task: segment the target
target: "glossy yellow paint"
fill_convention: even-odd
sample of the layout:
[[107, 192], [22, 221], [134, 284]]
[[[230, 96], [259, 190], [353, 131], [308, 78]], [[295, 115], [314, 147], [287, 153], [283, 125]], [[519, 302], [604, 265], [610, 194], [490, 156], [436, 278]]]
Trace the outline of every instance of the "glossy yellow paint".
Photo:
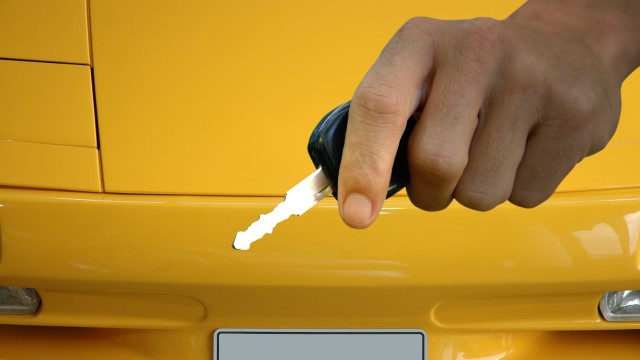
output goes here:
[[206, 194], [279, 194], [309, 173], [313, 166], [306, 152], [306, 144], [313, 128], [326, 112], [350, 98], [358, 82], [391, 35], [409, 18], [418, 14], [446, 17], [461, 17], [482, 15], [505, 16], [522, 1], [483, 2], [481, 6], [472, 1], [461, 1], [457, 7], [445, 2], [413, 1], [380, 2], [373, 6], [367, 1], [325, 1], [321, 3], [280, 0], [239, 2], [227, 1], [191, 1], [188, 6], [174, 1], [98, 1], [91, 1], [91, 17], [96, 89], [106, 191], [114, 192]]
[[97, 192], [102, 192], [102, 184], [99, 151], [92, 148], [23, 142], [6, 140], [0, 140], [0, 185], [22, 187], [45, 188], [80, 191]]
[[[55, 340], [63, 344], [55, 350], [71, 358], [81, 355], [70, 347], [74, 340], [83, 339], [109, 349], [103, 354], [121, 354], [123, 358], [163, 358], [210, 359], [212, 332], [222, 327], [281, 328], [422, 328], [429, 336], [429, 359], [458, 359], [454, 355], [464, 353], [467, 358], [601, 358], [604, 352], [632, 358], [640, 356], [637, 332], [601, 332], [597, 330], [639, 329], [640, 323], [613, 323], [602, 321], [596, 306], [604, 291], [640, 287], [640, 260], [637, 245], [640, 228], [640, 193], [637, 189], [558, 194], [539, 208], [528, 210], [505, 205], [484, 214], [455, 205], [441, 213], [425, 213], [414, 208], [405, 196], [397, 196], [388, 200], [378, 222], [370, 230], [356, 231], [341, 225], [334, 199], [327, 199], [302, 217], [288, 220], [246, 252], [231, 249], [234, 233], [274, 206], [279, 198], [120, 195], [0, 189], [1, 285], [33, 287], [41, 291], [43, 306], [35, 316], [0, 316], [2, 324], [78, 327], [60, 332], [32, 327], [0, 328], [0, 342], [17, 351], [22, 347], [14, 334], [33, 333], [29, 338], [47, 348]], [[582, 341], [610, 339], [578, 347]], [[593, 330], [566, 333], [554, 331]]]
[[9, 140], [97, 148], [96, 136], [91, 71], [88, 66], [19, 61], [0, 60], [0, 120], [0, 140]]
[[[92, 30], [99, 118], [106, 190], [111, 192], [144, 193], [279, 195], [310, 172], [312, 165], [306, 152], [306, 145], [312, 129], [326, 112], [349, 98], [360, 80], [386, 42], [400, 25], [412, 16], [423, 15], [441, 18], [464, 18], [480, 16], [505, 17], [523, 1], [482, 1], [461, 0], [454, 2], [405, 0], [372, 4], [366, 1], [326, 1], [321, 3], [279, 0], [275, 1], [226, 2], [192, 1], [189, 5], [168, 1], [139, 1], [134, 4], [125, 1], [95, 0], [91, 2]], [[639, 157], [638, 146], [621, 145], [614, 150], [604, 150], [597, 160], [588, 159], [578, 166], [583, 169], [567, 180], [560, 190], [573, 191], [588, 188], [627, 187], [640, 183], [640, 172], [625, 165], [626, 159]], [[640, 92], [640, 71], [625, 83], [623, 119], [615, 141], [637, 143], [640, 139], [640, 104], [635, 100]], [[602, 164], [622, 164], [617, 167]]]
[[[56, 327], [31, 328], [20, 326], [0, 326], [0, 344], [3, 350], [3, 356], [8, 359], [49, 359], [53, 358], [76, 359], [117, 359], [128, 360], [171, 359], [211, 359], [211, 342], [210, 334], [194, 331], [141, 330], [114, 329], [92, 329]], [[591, 360], [612, 359], [632, 359], [638, 356], [638, 352], [627, 350], [637, 348], [639, 333], [634, 332], [597, 331], [589, 332], [565, 331], [561, 332], [454, 332], [429, 336], [428, 359], [465, 360], [533, 359], [564, 360], [570, 358]]]
[[32, 60], [84, 64], [90, 64], [89, 38], [87, 8], [86, 0], [0, 0], [0, 58]]
[[[640, 91], [638, 74], [625, 82], [623, 121], [611, 147], [578, 167], [557, 194], [539, 208], [526, 210], [506, 204], [484, 214], [455, 205], [437, 214], [414, 209], [405, 195], [389, 199], [374, 227], [360, 232], [345, 227], [340, 220], [334, 199], [328, 198], [304, 216], [288, 220], [246, 252], [231, 250], [234, 234], [275, 206], [282, 197], [145, 195], [19, 189], [0, 186], [0, 285], [35, 287], [40, 293], [43, 305], [35, 316], [0, 316], [0, 358], [211, 359], [213, 332], [219, 328], [421, 328], [428, 334], [428, 359], [565, 359], [640, 358], [640, 322], [612, 323], [602, 320], [596, 307], [604, 291], [640, 288], [640, 191], [637, 168], [640, 107], [634, 98]], [[279, 195], [313, 168], [304, 150], [310, 132], [326, 110], [349, 98], [355, 86], [386, 41], [400, 24], [415, 14], [457, 19], [482, 15], [504, 17], [520, 2], [397, 2], [372, 6], [365, 1], [308, 3], [281, 0], [249, 3], [93, 0], [91, 9], [101, 149], [0, 140], [0, 184], [101, 192], [99, 155], [103, 155], [106, 190], [113, 192]]]

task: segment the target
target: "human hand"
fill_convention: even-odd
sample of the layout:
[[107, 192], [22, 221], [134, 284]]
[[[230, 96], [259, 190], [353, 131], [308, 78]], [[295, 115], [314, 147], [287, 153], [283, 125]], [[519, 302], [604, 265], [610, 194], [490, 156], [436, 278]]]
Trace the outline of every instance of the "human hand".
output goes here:
[[[352, 100], [340, 172], [338, 197], [342, 217], [348, 225], [357, 228], [367, 227], [375, 220], [384, 200], [397, 147], [409, 116], [417, 112], [419, 120], [412, 133], [408, 148], [410, 182], [407, 188], [410, 199], [419, 208], [432, 211], [446, 208], [454, 198], [463, 205], [476, 210], [488, 210], [508, 200], [521, 207], [535, 207], [548, 198], [577, 162], [603, 148], [615, 131], [620, 111], [620, 87], [623, 80], [640, 62], [639, 28], [632, 26], [640, 15], [640, 2], [622, 8], [623, 1], [601, 2], [609, 5], [586, 1], [561, 2], [532, 0], [506, 20], [478, 19], [459, 21], [443, 21], [426, 18], [415, 18], [406, 23], [390, 41], [358, 87]], [[636, 18], [627, 19], [629, 13], [635, 14]]]

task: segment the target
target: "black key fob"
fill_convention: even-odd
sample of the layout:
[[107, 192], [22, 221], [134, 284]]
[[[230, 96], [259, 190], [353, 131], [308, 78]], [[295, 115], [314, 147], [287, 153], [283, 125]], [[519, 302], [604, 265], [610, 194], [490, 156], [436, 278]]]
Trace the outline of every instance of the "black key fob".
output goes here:
[[[323, 171], [329, 180], [333, 191], [333, 195], [337, 200], [338, 184], [338, 177], [344, 144], [350, 104], [350, 101], [333, 110], [323, 117], [312, 133], [308, 145], [308, 152], [316, 168], [322, 167]], [[408, 121], [406, 129], [401, 139], [394, 163], [387, 194], [387, 198], [390, 197], [406, 186], [409, 180], [409, 175], [407, 159], [407, 147], [409, 136], [415, 125], [416, 121], [413, 115]]]

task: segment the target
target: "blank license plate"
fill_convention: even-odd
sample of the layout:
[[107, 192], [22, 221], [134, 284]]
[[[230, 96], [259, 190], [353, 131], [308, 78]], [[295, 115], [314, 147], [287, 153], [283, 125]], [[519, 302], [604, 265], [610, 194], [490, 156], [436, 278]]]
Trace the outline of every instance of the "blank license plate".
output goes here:
[[270, 329], [219, 329], [214, 334], [214, 360], [371, 360], [426, 360], [426, 336], [423, 330], [295, 330]]

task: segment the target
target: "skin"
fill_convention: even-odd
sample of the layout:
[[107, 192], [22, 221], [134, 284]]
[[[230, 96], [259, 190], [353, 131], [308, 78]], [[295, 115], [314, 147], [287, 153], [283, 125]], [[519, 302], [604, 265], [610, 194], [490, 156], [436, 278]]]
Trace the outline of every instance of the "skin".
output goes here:
[[485, 212], [506, 201], [522, 207], [534, 207], [545, 201], [578, 161], [604, 148], [616, 130], [621, 108], [620, 91], [622, 82], [640, 63], [640, 1], [606, 0], [530, 0], [505, 20], [482, 18], [458, 21], [444, 21], [427, 18], [412, 18], [395, 34], [357, 88], [352, 100], [340, 172], [338, 196], [341, 216], [346, 224], [355, 228], [365, 228], [372, 224], [382, 207], [396, 150], [408, 118], [415, 113], [419, 119], [409, 141], [408, 154], [410, 183], [406, 189], [414, 206], [430, 211], [444, 210], [454, 199], [469, 208]]

